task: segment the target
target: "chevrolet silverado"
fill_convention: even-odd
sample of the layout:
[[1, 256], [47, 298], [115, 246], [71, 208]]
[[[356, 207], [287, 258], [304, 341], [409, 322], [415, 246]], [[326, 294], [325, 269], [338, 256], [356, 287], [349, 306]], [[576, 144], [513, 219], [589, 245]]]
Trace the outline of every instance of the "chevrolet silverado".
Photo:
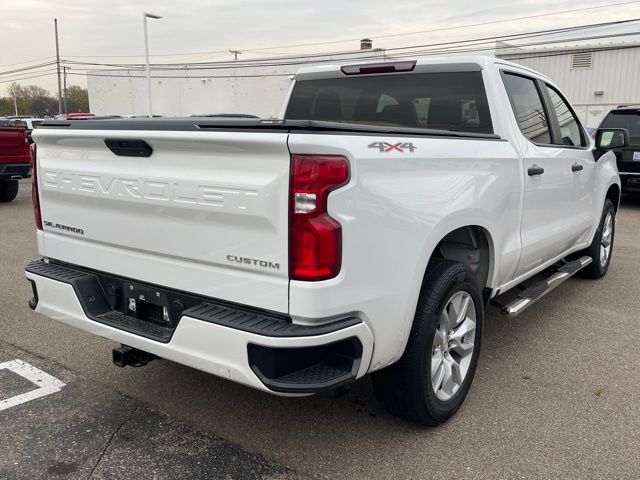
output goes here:
[[376, 394], [391, 412], [430, 426], [444, 421], [459, 409], [470, 387], [478, 361], [485, 308], [494, 304], [508, 317], [516, 316], [575, 274], [597, 279], [605, 275], [611, 260], [621, 184], [612, 150], [629, 143], [625, 129], [601, 129], [592, 141], [560, 90], [551, 80], [522, 66], [490, 57], [454, 56], [303, 68], [295, 75], [280, 119], [128, 119], [44, 122], [33, 134], [37, 147], [34, 199], [40, 257], [25, 268], [34, 291], [30, 306], [41, 314], [122, 344], [112, 352], [115, 364], [140, 366], [160, 356], [273, 394], [295, 396], [339, 389], [371, 372]]

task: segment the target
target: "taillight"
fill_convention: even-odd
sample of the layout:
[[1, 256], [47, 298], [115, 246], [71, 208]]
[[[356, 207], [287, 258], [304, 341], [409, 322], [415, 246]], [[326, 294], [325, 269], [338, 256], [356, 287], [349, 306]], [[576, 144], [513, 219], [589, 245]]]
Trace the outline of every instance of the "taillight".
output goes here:
[[292, 155], [291, 163], [290, 211], [289, 260], [290, 278], [295, 280], [316, 281], [328, 279], [334, 277], [339, 273], [341, 265], [342, 236], [340, 224], [327, 213], [327, 199], [330, 192], [346, 184], [349, 179], [349, 165], [347, 159], [342, 156], [318, 155]]
[[39, 199], [38, 188], [38, 178], [37, 169], [36, 152], [37, 148], [35, 143], [30, 145], [31, 153], [32, 175], [32, 200], [34, 211], [35, 222], [38, 230], [42, 230], [43, 228]]

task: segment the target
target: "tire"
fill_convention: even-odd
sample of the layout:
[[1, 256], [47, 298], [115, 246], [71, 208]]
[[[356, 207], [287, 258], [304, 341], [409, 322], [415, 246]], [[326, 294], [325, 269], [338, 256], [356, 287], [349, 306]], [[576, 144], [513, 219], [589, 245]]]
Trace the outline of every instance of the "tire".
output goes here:
[[[434, 426], [447, 420], [460, 408], [470, 388], [475, 372], [479, 354], [484, 310], [480, 290], [469, 267], [461, 263], [440, 259], [434, 259], [429, 263], [422, 287], [411, 332], [405, 351], [398, 362], [373, 374], [374, 390], [378, 398], [390, 412], [396, 415], [425, 425]], [[461, 304], [470, 299], [465, 317], [452, 329], [457, 333], [451, 336], [452, 341], [447, 342], [448, 334], [443, 326], [451, 313], [453, 317], [459, 317], [460, 308], [456, 309], [457, 299]], [[446, 377], [447, 371], [451, 372], [452, 384], [442, 382], [438, 389], [438, 380]], [[473, 339], [472, 350], [463, 357], [459, 352], [468, 347]], [[455, 368], [451, 368], [452, 360], [457, 361], [459, 375], [455, 375]], [[445, 330], [444, 336], [441, 331], [436, 338], [436, 331]], [[451, 348], [451, 343], [455, 343], [459, 339], [456, 347]]]
[[[615, 208], [611, 200], [606, 199], [601, 217], [591, 246], [586, 249], [575, 254], [575, 257], [588, 256], [592, 258], [593, 262], [576, 274], [584, 278], [598, 279], [604, 277], [608, 270], [613, 252], [614, 239], [615, 235]], [[609, 246], [607, 250], [604, 244], [608, 242]], [[606, 258], [602, 257], [606, 254]]]
[[16, 197], [18, 192], [19, 186], [19, 182], [14, 180], [7, 181], [0, 181], [0, 202], [9, 202], [13, 201]]

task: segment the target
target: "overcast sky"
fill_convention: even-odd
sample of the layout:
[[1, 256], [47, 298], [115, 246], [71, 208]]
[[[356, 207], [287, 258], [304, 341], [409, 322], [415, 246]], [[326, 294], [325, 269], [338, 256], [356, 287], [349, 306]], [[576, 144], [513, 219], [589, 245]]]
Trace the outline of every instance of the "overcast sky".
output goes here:
[[[55, 53], [53, 19], [57, 16], [59, 24], [61, 59], [109, 62], [142, 62], [144, 50], [141, 11], [148, 11], [165, 17], [159, 20], [150, 20], [149, 34], [151, 55], [185, 53], [185, 56], [156, 56], [152, 61], [160, 62], [172, 60], [187, 61], [226, 60], [231, 58], [228, 49], [244, 50], [243, 58], [262, 58], [279, 54], [312, 53], [356, 49], [358, 41], [255, 52], [249, 50], [268, 47], [369, 37], [373, 39], [375, 47], [393, 47], [490, 36], [640, 17], [640, 1], [604, 8], [475, 27], [467, 27], [432, 33], [378, 38], [382, 36], [446, 27], [451, 27], [620, 2], [625, 0], [568, 0], [564, 1], [536, 0], [517, 1], [485, 0], [432, 1], [428, 0], [321, 0], [142, 0], [0, 0], [0, 73], [26, 66], [25, 61], [35, 64], [53, 60]], [[55, 74], [46, 77], [22, 80], [21, 84], [38, 84], [52, 91], [56, 89]], [[0, 76], [0, 95], [6, 95], [7, 81], [18, 77], [14, 74]], [[83, 76], [70, 76], [70, 84], [87, 85]], [[640, 31], [640, 25], [625, 26], [626, 31]], [[222, 51], [210, 54], [192, 53]], [[42, 67], [45, 73], [52, 67]], [[623, 37], [615, 41], [629, 41]]]

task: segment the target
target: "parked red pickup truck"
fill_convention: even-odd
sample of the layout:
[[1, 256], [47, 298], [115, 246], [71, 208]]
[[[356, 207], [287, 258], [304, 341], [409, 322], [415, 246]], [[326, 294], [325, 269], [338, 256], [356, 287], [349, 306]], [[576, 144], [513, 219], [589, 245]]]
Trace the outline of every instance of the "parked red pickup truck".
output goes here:
[[32, 167], [31, 160], [31, 148], [28, 142], [28, 134], [23, 128], [2, 127], [0, 130], [0, 202], [10, 202], [16, 198], [18, 191], [20, 178], [31, 178]]

